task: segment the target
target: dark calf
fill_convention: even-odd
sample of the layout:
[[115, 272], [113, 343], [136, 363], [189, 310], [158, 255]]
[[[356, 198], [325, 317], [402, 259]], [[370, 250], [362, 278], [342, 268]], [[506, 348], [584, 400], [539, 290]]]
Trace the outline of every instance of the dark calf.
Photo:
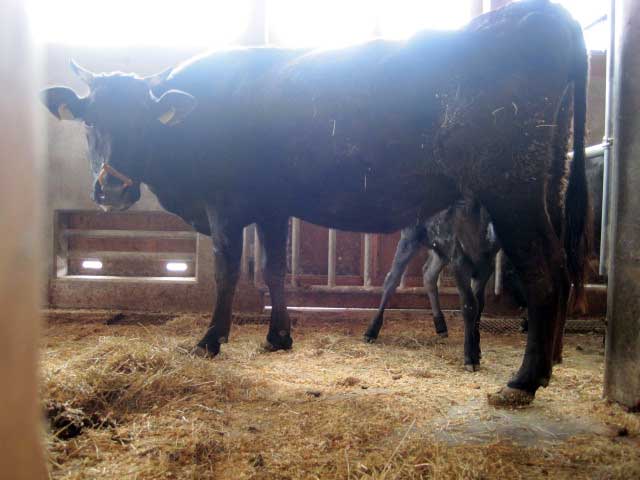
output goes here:
[[424, 223], [403, 229], [391, 269], [385, 279], [383, 296], [377, 313], [370, 324], [365, 334], [365, 341], [373, 342], [378, 336], [383, 323], [384, 310], [389, 299], [398, 286], [403, 273], [411, 259], [422, 246], [430, 249], [429, 257], [423, 268], [423, 278], [432, 309], [436, 333], [442, 336], [447, 336], [447, 325], [440, 307], [437, 283], [440, 273], [447, 264], [451, 264], [460, 298], [465, 328], [464, 357], [465, 368], [470, 371], [478, 370], [480, 360], [480, 345], [479, 322], [484, 306], [484, 294], [486, 284], [493, 270], [493, 259], [500, 248], [487, 212], [476, 203], [470, 202], [455, 205], [429, 218]]

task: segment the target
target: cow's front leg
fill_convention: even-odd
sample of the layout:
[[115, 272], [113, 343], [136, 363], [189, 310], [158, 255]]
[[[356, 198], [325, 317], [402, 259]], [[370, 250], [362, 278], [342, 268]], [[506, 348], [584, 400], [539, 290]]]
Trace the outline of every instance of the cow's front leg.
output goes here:
[[288, 217], [261, 222], [258, 227], [266, 255], [266, 261], [264, 273], [264, 279], [269, 289], [272, 307], [271, 311], [270, 324], [265, 347], [269, 350], [287, 350], [292, 347], [291, 324], [286, 305], [284, 284], [286, 273], [286, 243], [288, 232]]
[[232, 304], [239, 273], [242, 250], [242, 226], [228, 221], [214, 211], [208, 211], [211, 228], [215, 267], [215, 277], [217, 296], [212, 320], [204, 336], [198, 343], [194, 353], [204, 356], [214, 356], [219, 353], [220, 345], [228, 341], [232, 316]]

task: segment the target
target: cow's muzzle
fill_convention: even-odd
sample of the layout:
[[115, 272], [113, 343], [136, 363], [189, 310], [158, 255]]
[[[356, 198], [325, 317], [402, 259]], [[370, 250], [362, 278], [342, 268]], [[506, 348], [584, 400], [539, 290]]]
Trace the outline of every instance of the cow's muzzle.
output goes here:
[[138, 185], [133, 180], [107, 163], [103, 163], [94, 184], [94, 188], [92, 194], [93, 200], [105, 210], [124, 210], [128, 208], [139, 199], [139, 188], [133, 188]]

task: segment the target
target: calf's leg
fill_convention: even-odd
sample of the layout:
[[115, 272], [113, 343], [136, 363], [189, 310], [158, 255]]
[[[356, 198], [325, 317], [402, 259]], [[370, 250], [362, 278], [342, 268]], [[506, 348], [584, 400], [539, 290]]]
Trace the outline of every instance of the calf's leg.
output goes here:
[[375, 341], [383, 324], [383, 317], [387, 302], [395, 292], [400, 283], [403, 274], [408, 264], [420, 247], [424, 230], [421, 226], [407, 228], [402, 230], [400, 239], [398, 243], [391, 268], [385, 278], [382, 298], [377, 313], [370, 323], [364, 335], [365, 341], [371, 343]]
[[437, 284], [439, 276], [447, 263], [445, 259], [434, 250], [430, 250], [428, 258], [423, 267], [423, 284], [426, 290], [430, 303], [433, 315], [433, 319], [436, 333], [442, 337], [448, 337], [448, 328], [442, 311], [440, 306], [439, 299], [438, 285]]

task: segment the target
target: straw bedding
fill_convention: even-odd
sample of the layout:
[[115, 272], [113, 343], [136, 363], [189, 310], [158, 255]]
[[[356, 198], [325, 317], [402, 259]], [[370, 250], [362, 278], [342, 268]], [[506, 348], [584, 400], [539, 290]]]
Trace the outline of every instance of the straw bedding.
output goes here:
[[186, 353], [206, 324], [206, 317], [185, 315], [154, 322], [122, 324], [107, 321], [111, 317], [88, 312], [49, 315], [42, 352], [42, 399], [47, 428], [45, 440], [52, 477], [61, 479], [102, 478], [209, 478], [214, 479], [327, 478], [363, 479], [426, 478], [591, 478], [614, 479], [640, 478], [640, 416], [602, 400], [603, 351], [601, 335], [568, 335], [564, 364], [556, 368], [550, 388], [541, 390], [532, 406], [511, 412], [487, 406], [486, 394], [498, 389], [519, 365], [525, 339], [519, 334], [482, 337], [482, 370], [471, 374], [462, 367], [462, 333], [459, 320], [451, 319], [449, 339], [435, 337], [430, 316], [391, 314], [376, 345], [361, 342], [367, 314], [298, 315], [292, 352], [265, 353], [260, 348], [267, 326], [247, 323], [233, 326], [231, 340], [214, 360], [191, 357]]

